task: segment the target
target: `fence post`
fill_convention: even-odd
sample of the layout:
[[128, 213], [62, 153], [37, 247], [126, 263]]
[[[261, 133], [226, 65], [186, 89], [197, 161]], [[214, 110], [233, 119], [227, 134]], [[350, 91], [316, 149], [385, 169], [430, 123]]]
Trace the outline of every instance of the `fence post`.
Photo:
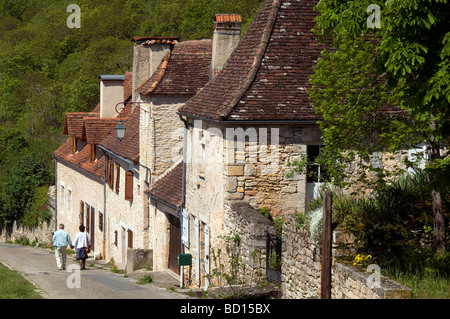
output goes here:
[[331, 268], [332, 264], [331, 253], [332, 255], [331, 248], [332, 241], [331, 236], [331, 224], [332, 202], [332, 195], [331, 191], [326, 191], [324, 195], [324, 199], [323, 214], [322, 237], [321, 264], [322, 262], [321, 271], [321, 299], [331, 299]]

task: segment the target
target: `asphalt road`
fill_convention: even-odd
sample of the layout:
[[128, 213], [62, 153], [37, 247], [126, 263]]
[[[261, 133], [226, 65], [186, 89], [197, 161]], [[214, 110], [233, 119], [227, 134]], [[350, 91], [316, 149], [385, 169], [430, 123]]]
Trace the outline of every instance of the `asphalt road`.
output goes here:
[[7, 266], [22, 273], [28, 279], [36, 285], [37, 289], [45, 298], [52, 299], [183, 299], [187, 296], [150, 284], [142, 285], [137, 284], [135, 279], [131, 278], [127, 278], [122, 274], [111, 273], [108, 269], [103, 269], [95, 267], [80, 271], [78, 262], [72, 258], [68, 257], [67, 260], [66, 270], [58, 270], [56, 264], [54, 253], [49, 250], [27, 246], [0, 243], [0, 261]]

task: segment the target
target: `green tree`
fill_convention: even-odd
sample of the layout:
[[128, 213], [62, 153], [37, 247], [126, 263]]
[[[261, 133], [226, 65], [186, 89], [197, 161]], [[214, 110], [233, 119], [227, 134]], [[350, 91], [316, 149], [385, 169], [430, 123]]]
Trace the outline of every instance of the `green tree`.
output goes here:
[[22, 154], [17, 160], [16, 164], [13, 168], [8, 179], [6, 180], [1, 198], [2, 205], [0, 213], [0, 221], [2, 224], [9, 225], [15, 221], [20, 221], [23, 217], [25, 212], [33, 206], [33, 199], [39, 187], [50, 182], [50, 175], [44, 159], [41, 155], [27, 151]]
[[[321, 14], [316, 20], [319, 39], [335, 49], [323, 53], [312, 78], [313, 87], [310, 93], [314, 107], [325, 120], [321, 125], [327, 147], [343, 156], [356, 154], [364, 158], [376, 151], [395, 151], [413, 146], [420, 142], [426, 141], [428, 160], [427, 168], [432, 174], [432, 179], [438, 180], [437, 176], [448, 173], [448, 155], [441, 152], [442, 146], [449, 142], [450, 90], [450, 8], [447, 0], [416, 1], [343, 1], [321, 0], [316, 7]], [[435, 186], [431, 192], [433, 204], [435, 252], [445, 253], [445, 229], [441, 190], [449, 187], [445, 185]], [[381, 28], [373, 28], [370, 14], [375, 13], [373, 4], [377, 5], [381, 14]], [[388, 113], [399, 107], [403, 112]], [[376, 166], [376, 173], [382, 173]]]

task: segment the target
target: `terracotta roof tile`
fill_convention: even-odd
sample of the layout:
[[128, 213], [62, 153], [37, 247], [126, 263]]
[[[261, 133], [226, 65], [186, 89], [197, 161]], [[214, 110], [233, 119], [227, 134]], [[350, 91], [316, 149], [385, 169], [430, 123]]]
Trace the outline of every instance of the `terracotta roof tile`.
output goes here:
[[84, 127], [82, 140], [84, 140], [89, 144], [93, 144], [97, 145], [102, 143], [103, 139], [105, 139], [111, 132], [115, 131], [115, 128], [118, 123], [119, 118], [84, 118]]
[[195, 95], [209, 80], [209, 67], [211, 62], [212, 52], [212, 40], [195, 40], [191, 41], [181, 42], [176, 44], [171, 52], [167, 54], [153, 75], [145, 82], [135, 89], [137, 93], [144, 94], [173, 94], [177, 95], [182, 94]]
[[281, 0], [266, 0], [238, 46], [221, 72], [195, 96], [179, 109], [180, 115], [195, 116], [216, 120], [314, 120], [318, 119], [308, 100], [307, 90], [310, 86], [309, 77], [312, 72], [312, 67], [320, 55], [322, 47], [316, 44], [316, 40], [312, 30], [315, 24], [313, 20], [318, 14], [312, 10], [318, 1], [293, 0], [281, 3]]
[[173, 45], [177, 43], [178, 43], [179, 37], [134, 37], [133, 36], [132, 41], [136, 42], [135, 45], [140, 44], [148, 45], [159, 44], [169, 44]]
[[140, 106], [132, 106], [131, 104], [127, 104], [124, 109], [125, 113], [129, 115], [129, 118], [122, 118], [123, 122], [126, 127], [125, 137], [121, 141], [117, 139], [115, 131], [115, 124], [114, 126], [107, 135], [99, 144], [108, 150], [116, 154], [131, 160], [134, 162], [137, 162], [139, 157], [139, 132], [140, 110]]
[[220, 22], [242, 22], [242, 20], [241, 15], [237, 14], [216, 14], [215, 17], [215, 21]]
[[[89, 113], [66, 113], [66, 118], [63, 132], [71, 137], [76, 137], [87, 142], [89, 144], [103, 145], [104, 143], [111, 144], [112, 137], [119, 142], [115, 135], [115, 127], [119, 118], [99, 118], [100, 103]], [[103, 164], [104, 158], [102, 156], [92, 163], [90, 160], [90, 147], [84, 146], [81, 150], [72, 155], [72, 141], [70, 137], [63, 145], [53, 152], [54, 155], [63, 161], [97, 177], [103, 178]], [[128, 154], [131, 154], [132, 158], [136, 158], [136, 125], [128, 125], [126, 138], [133, 141], [129, 143], [130, 148]], [[132, 88], [132, 72], [127, 72], [125, 75], [124, 89], [125, 103], [131, 100]], [[128, 103], [121, 114], [121, 117], [126, 123], [131, 120], [132, 106]], [[123, 154], [127, 155], [126, 151], [121, 151], [121, 155]], [[134, 114], [134, 122], [136, 116], [137, 110]], [[137, 155], [140, 150], [137, 145]], [[139, 136], [137, 135], [137, 144]], [[137, 134], [138, 134], [138, 125], [137, 127]]]
[[93, 162], [90, 161], [90, 148], [85, 146], [84, 148], [75, 154], [72, 154], [72, 144], [71, 139], [68, 139], [63, 145], [52, 153], [61, 160], [62, 160], [98, 178], [103, 178], [104, 157], [102, 155], [100, 158]]
[[70, 136], [68, 137], [73, 137], [82, 138], [83, 134], [84, 119], [87, 118], [99, 118], [99, 113], [85, 113], [75, 112], [66, 113], [63, 134]]
[[169, 172], [152, 186], [149, 191], [151, 197], [157, 200], [162, 201], [171, 205], [175, 207], [180, 207], [181, 205], [182, 193], [182, 163], [180, 163], [174, 167], [172, 171]]

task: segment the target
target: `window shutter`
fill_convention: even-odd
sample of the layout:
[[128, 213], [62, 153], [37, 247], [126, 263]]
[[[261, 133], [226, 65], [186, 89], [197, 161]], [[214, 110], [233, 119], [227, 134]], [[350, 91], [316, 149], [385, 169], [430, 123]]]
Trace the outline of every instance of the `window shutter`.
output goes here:
[[129, 171], [126, 172], [125, 187], [125, 200], [132, 201], [133, 201], [133, 172]]
[[90, 209], [91, 209], [90, 205], [86, 204], [86, 224], [85, 226], [86, 232], [90, 232]]
[[72, 154], [75, 154], [77, 151], [77, 141], [76, 137], [72, 137]]
[[129, 229], [127, 230], [128, 236], [128, 248], [131, 248], [132, 250], [133, 246], [133, 232]]
[[105, 157], [105, 181], [108, 185], [109, 183], [109, 159], [106, 155]]
[[103, 215], [100, 211], [99, 213], [99, 217], [98, 218], [99, 222], [98, 224], [99, 230], [103, 232]]
[[110, 174], [109, 179], [109, 185], [111, 189], [113, 189], [114, 181], [114, 162], [112, 161], [110, 161], [110, 165], [109, 170]]
[[116, 194], [119, 194], [120, 180], [120, 166], [118, 163], [116, 166], [116, 181], [115, 188]]
[[80, 225], [82, 225], [84, 221], [84, 202], [82, 201], [80, 201], [80, 210], [79, 219]]

